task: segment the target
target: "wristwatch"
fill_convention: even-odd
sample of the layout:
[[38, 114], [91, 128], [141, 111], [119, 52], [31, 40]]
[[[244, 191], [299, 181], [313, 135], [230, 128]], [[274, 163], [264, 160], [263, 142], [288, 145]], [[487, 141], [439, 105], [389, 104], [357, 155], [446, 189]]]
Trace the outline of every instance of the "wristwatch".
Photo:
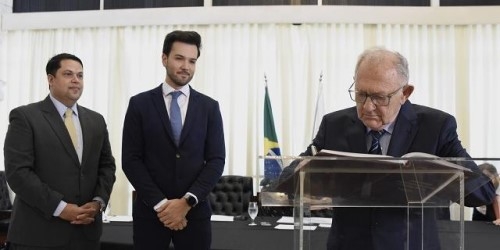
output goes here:
[[186, 200], [186, 201], [189, 206], [191, 207], [195, 207], [197, 203], [197, 201], [195, 197], [187, 193], [182, 197]]
[[94, 199], [96, 200], [92, 200], [98, 203], [100, 207], [99, 210], [100, 213], [104, 212], [104, 211], [106, 207], [106, 205], [104, 204], [105, 203], [97, 199]]

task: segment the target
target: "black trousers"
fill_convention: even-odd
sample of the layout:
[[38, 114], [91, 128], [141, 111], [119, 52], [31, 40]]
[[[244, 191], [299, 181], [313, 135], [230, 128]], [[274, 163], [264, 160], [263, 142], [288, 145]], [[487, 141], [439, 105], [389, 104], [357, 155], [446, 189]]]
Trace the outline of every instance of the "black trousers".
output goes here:
[[[87, 239], [84, 234], [82, 230], [74, 230], [74, 232], [71, 237], [71, 238], [67, 244], [60, 246], [49, 247], [41, 246], [34, 246], [16, 243], [11, 242], [7, 244], [6, 250], [100, 250], [100, 241], [92, 241]], [[58, 237], [56, 234], [52, 237]]]
[[134, 218], [133, 229], [134, 249], [139, 250], [162, 250], [169, 249], [170, 243], [172, 242], [176, 250], [210, 250], [211, 246], [212, 234], [210, 218], [195, 220], [194, 219], [188, 220], [187, 227], [179, 231], [174, 231], [167, 228], [157, 219], [140, 219]]

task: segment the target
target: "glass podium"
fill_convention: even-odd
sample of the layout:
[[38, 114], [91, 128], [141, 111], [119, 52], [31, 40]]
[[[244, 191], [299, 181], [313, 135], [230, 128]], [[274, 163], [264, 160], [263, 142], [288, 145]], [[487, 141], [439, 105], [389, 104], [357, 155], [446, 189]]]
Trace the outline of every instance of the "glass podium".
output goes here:
[[500, 166], [498, 159], [484, 159], [444, 158], [418, 153], [399, 158], [361, 154], [356, 154], [332, 151], [323, 151], [312, 157], [265, 156], [260, 159], [280, 161], [285, 168], [280, 177], [260, 191], [260, 201], [263, 207], [288, 207], [293, 209], [294, 231], [294, 249], [310, 250], [310, 230], [305, 229], [309, 223], [312, 212], [321, 209], [332, 209], [333, 214], [352, 209], [364, 208], [373, 213], [384, 211], [395, 211], [401, 214], [402, 231], [405, 235], [400, 249], [428, 249], [429, 244], [439, 244], [436, 211], [448, 211], [452, 201], [459, 205], [459, 219], [454, 225], [456, 226], [455, 245], [442, 246], [441, 249], [464, 249], [464, 208], [466, 196], [490, 181], [480, 171], [472, 172], [466, 165], [487, 162]]

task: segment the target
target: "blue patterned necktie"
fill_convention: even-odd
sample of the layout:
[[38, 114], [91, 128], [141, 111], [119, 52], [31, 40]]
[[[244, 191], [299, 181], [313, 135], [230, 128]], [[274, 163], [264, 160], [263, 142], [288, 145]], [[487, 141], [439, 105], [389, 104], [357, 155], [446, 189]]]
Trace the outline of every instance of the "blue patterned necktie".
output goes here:
[[380, 138], [385, 134], [386, 130], [377, 131], [371, 130], [370, 133], [371, 137], [372, 135], [372, 140], [370, 148], [368, 151], [369, 154], [382, 154], [382, 151], [380, 145]]
[[170, 105], [170, 118], [171, 126], [175, 142], [175, 143], [178, 147], [180, 138], [182, 127], [182, 120], [180, 108], [176, 99], [183, 93], [179, 91], [175, 91], [170, 93], [170, 94], [172, 98]]
[[[370, 147], [368, 151], [369, 154], [377, 154], [381, 155], [382, 151], [380, 145], [380, 139], [386, 132], [386, 130], [377, 131], [371, 130], [369, 133], [372, 138], [371, 146]], [[371, 174], [367, 173], [366, 176], [361, 188], [361, 196], [364, 198], [370, 197], [372, 192], [372, 186], [373, 182], [377, 181], [376, 176], [376, 175]]]

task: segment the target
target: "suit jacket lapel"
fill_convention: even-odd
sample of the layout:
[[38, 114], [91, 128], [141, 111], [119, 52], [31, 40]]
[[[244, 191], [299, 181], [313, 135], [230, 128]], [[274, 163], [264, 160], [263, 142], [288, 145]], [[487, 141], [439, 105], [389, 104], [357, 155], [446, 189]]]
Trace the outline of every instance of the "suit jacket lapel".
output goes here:
[[417, 120], [417, 116], [414, 110], [410, 101], [407, 101], [403, 104], [396, 120], [395, 126], [392, 135], [387, 154], [391, 156], [400, 157], [408, 152], [411, 145], [418, 130]]
[[188, 108], [186, 114], [185, 120], [183, 126], [179, 142], [179, 146], [180, 146], [186, 137], [191, 128], [196, 122], [196, 114], [200, 114], [198, 110], [200, 106], [199, 99], [199, 93], [192, 88], [190, 86], [190, 96]]
[[54, 132], [66, 150], [69, 155], [74, 159], [78, 166], [80, 165], [77, 153], [73, 145], [69, 134], [66, 128], [62, 119], [49, 96], [47, 96], [45, 100], [41, 102], [41, 109], [45, 118], [52, 128], [53, 128]]
[[352, 151], [352, 152], [359, 153], [367, 153], [366, 134], [366, 128], [360, 119], [356, 116], [357, 117], [351, 117], [352, 125], [348, 127], [346, 135], [349, 146]]
[[158, 113], [161, 123], [165, 130], [167, 135], [170, 137], [171, 141], [175, 144], [175, 140], [174, 139], [170, 121], [165, 103], [163, 95], [162, 85], [160, 83], [160, 86], [152, 90], [151, 94], [152, 96], [151, 98], [153, 102], [153, 104]]
[[91, 141], [92, 137], [90, 131], [92, 127], [92, 122], [90, 118], [87, 114], [84, 109], [80, 108], [80, 106], [78, 106], [78, 116], [79, 118], [82, 131], [83, 144], [82, 157], [81, 165], [84, 166], [85, 163], [89, 156], [91, 150], [89, 149], [90, 145], [93, 145]]

